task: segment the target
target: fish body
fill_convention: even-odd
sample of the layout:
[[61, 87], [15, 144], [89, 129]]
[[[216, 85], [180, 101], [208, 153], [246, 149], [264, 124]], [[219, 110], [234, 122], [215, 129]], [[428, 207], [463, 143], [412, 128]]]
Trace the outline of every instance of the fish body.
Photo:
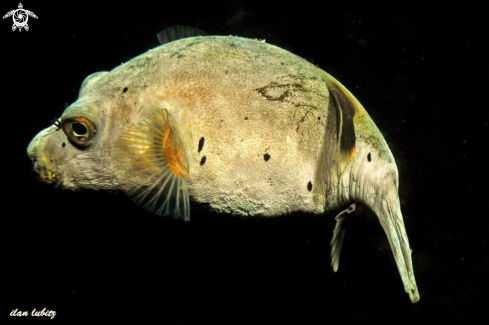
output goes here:
[[[320, 214], [330, 210], [350, 206], [345, 212], [351, 213], [357, 204], [366, 205], [376, 213], [389, 239], [404, 286], [414, 303], [419, 299], [411, 259], [411, 252], [404, 227], [398, 196], [398, 171], [393, 157], [383, 137], [363, 107], [348, 90], [330, 75], [307, 61], [287, 51], [260, 41], [238, 37], [206, 36], [180, 39], [155, 48], [107, 72], [98, 72], [86, 78], [80, 89], [78, 100], [68, 107], [56, 124], [40, 132], [29, 145], [28, 152], [41, 179], [67, 189], [117, 190], [127, 193], [146, 208], [159, 214], [190, 220], [190, 202], [208, 203], [217, 212], [246, 216], [276, 216], [298, 211]], [[344, 229], [339, 217], [332, 244], [333, 268], [337, 269]]]

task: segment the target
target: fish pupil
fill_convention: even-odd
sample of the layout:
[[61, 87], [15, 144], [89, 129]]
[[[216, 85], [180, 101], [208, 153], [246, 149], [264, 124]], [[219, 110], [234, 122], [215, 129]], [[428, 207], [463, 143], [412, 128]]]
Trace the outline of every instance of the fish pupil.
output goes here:
[[83, 124], [78, 122], [72, 124], [72, 129], [75, 136], [79, 136], [83, 137], [87, 135], [88, 131], [87, 127]]

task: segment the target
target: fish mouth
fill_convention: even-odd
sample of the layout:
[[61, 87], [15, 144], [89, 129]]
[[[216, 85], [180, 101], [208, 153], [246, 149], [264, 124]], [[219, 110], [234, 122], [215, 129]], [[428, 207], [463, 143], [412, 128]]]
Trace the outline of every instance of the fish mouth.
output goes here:
[[29, 152], [29, 156], [33, 164], [33, 172], [35, 172], [38, 179], [43, 182], [49, 184], [53, 184], [56, 186], [58, 186], [60, 182], [60, 175], [55, 171], [51, 169], [46, 167], [45, 157], [38, 158], [40, 157], [33, 155]]
[[27, 153], [32, 162], [33, 166], [33, 170], [37, 175], [38, 179], [46, 183], [50, 184], [54, 184], [58, 186], [60, 182], [60, 177], [59, 173], [52, 169], [47, 167], [53, 162], [49, 160], [43, 155], [43, 150], [46, 144], [46, 140], [49, 135], [54, 131], [54, 128], [49, 128], [40, 132], [29, 144], [27, 149]]
[[60, 185], [60, 178], [59, 174], [54, 171], [53, 171], [38, 163], [38, 161], [33, 161], [33, 171], [37, 174], [37, 178], [45, 183], [50, 184], [54, 184], [56, 187]]

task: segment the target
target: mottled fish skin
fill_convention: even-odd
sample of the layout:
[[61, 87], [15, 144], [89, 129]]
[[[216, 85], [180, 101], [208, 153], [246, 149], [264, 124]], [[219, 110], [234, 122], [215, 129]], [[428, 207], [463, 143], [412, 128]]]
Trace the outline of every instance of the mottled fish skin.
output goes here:
[[[91, 131], [90, 137], [72, 137], [70, 128], [53, 126], [39, 133], [29, 146], [28, 153], [43, 180], [70, 189], [118, 190], [133, 194], [153, 186], [155, 191], [162, 185], [152, 179], [160, 171], [175, 178], [175, 188], [162, 190], [157, 199], [165, 199], [164, 194], [171, 192], [172, 197], [167, 206], [188, 204], [188, 200], [207, 203], [218, 212], [247, 216], [273, 216], [302, 211], [320, 214], [333, 209], [345, 208], [353, 203], [366, 205], [376, 213], [388, 237], [403, 283], [413, 302], [419, 300], [411, 259], [411, 252], [403, 222], [398, 195], [398, 171], [393, 157], [383, 137], [363, 107], [350, 92], [330, 75], [296, 55], [260, 41], [236, 37], [206, 36], [186, 38], [159, 46], [107, 72], [100, 72], [87, 77], [81, 88], [78, 100], [66, 109], [60, 120], [62, 125], [81, 117]], [[161, 213], [189, 219], [189, 209], [174, 210]], [[333, 248], [333, 259], [337, 269], [341, 242]], [[138, 138], [151, 137], [151, 143], [135, 144]], [[334, 233], [345, 234], [340, 221]], [[177, 156], [175, 161], [167, 161], [172, 153]], [[139, 162], [131, 162], [132, 156], [138, 156]], [[153, 149], [160, 144], [166, 149]], [[165, 176], [158, 181], [165, 182]]]

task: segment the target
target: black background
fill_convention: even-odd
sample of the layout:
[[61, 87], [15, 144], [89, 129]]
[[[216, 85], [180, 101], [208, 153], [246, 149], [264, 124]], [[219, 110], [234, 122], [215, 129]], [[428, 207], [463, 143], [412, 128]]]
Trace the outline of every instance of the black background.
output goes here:
[[[36, 317], [9, 317], [10, 310], [55, 309], [56, 320], [69, 325], [79, 318], [94, 322], [100, 319], [152, 318], [162, 324], [239, 323], [264, 324], [375, 323], [410, 323], [481, 324], [488, 322], [489, 266], [488, 160], [487, 59], [487, 30], [483, 8], [464, 1], [452, 6], [443, 0], [426, 2], [306, 1], [246, 2], [242, 1], [131, 3], [84, 2], [59, 5], [23, 1], [24, 8], [33, 11], [39, 18], [29, 18], [30, 31], [11, 32], [12, 19], [0, 20], [1, 54], [1, 161], [2, 187], [1, 206], [2, 268], [7, 274], [2, 277], [2, 318], [9, 322], [38, 322]], [[321, 216], [300, 214], [274, 219], [239, 218], [212, 214], [204, 206], [192, 209], [192, 222], [185, 223], [148, 214], [121, 195], [102, 192], [68, 192], [38, 182], [25, 151], [30, 140], [54, 118], [60, 116], [66, 104], [75, 101], [80, 83], [89, 73], [112, 68], [158, 45], [155, 33], [176, 24], [194, 26], [212, 34], [258, 38], [288, 50], [320, 66], [341, 81], [361, 101], [385, 137], [399, 165], [402, 208], [411, 245], [421, 301], [412, 305], [405, 292], [383, 231], [373, 215], [358, 213], [350, 218], [338, 274], [334, 274], [329, 265], [329, 247], [336, 210]], [[1, 2], [2, 14], [18, 7], [17, 2]]]

